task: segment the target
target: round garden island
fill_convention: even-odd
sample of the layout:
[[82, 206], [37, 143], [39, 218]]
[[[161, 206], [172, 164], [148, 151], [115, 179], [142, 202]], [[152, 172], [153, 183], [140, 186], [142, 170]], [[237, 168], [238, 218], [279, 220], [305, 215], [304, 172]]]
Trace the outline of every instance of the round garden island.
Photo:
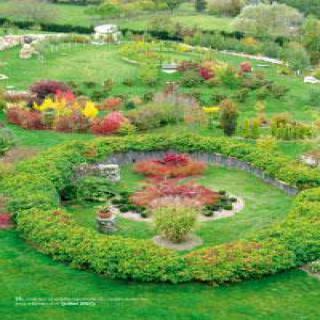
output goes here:
[[[20, 234], [39, 250], [58, 260], [105, 275], [111, 278], [130, 279], [142, 281], [171, 282], [201, 281], [217, 284], [229, 283], [266, 276], [297, 267], [320, 257], [319, 216], [319, 193], [320, 175], [318, 169], [312, 169], [280, 155], [268, 153], [252, 145], [225, 138], [209, 138], [188, 135], [182, 136], [147, 135], [136, 137], [95, 139], [91, 142], [73, 142], [53, 148], [37, 158], [19, 163], [14, 174], [4, 175], [1, 181], [1, 190], [5, 190], [8, 209], [15, 217]], [[174, 151], [178, 153], [188, 155], [194, 159], [217, 165], [216, 159], [221, 159], [220, 164], [246, 171], [285, 191], [291, 195], [298, 193], [288, 214], [266, 221], [250, 232], [241, 232], [239, 225], [237, 230], [237, 217], [245, 218], [246, 208], [250, 203], [250, 199], [245, 199], [246, 207], [232, 217], [205, 222], [205, 227], [200, 229], [199, 234], [204, 240], [203, 246], [184, 253], [179, 253], [174, 250], [160, 247], [149, 238], [150, 233], [145, 226], [149, 223], [133, 222], [137, 225], [142, 224], [145, 230], [136, 237], [128, 225], [119, 225], [121, 232], [108, 235], [102, 234], [84, 225], [71, 211], [75, 212], [76, 208], [63, 207], [71, 194], [70, 187], [75, 178], [77, 168], [81, 165], [110, 162], [115, 163], [115, 157], [122, 158], [122, 180], [127, 180], [127, 187], [133, 191], [137, 183], [137, 179], [146, 179], [141, 173], [133, 175], [131, 162], [137, 164], [139, 153], [142, 160], [148, 160], [145, 155], [149, 153], [154, 158], [154, 152], [165, 154]], [[228, 231], [226, 222], [234, 219], [235, 223], [229, 232], [218, 238], [208, 237], [220, 228], [214, 224], [222, 223]], [[205, 183], [219, 186], [218, 180], [214, 182], [206, 181], [206, 175], [201, 177], [198, 171], [195, 180], [205, 188]], [[266, 201], [263, 213], [272, 217], [272, 209]], [[208, 166], [208, 171], [213, 170], [211, 174], [218, 176], [220, 170], [230, 170]], [[230, 184], [230, 195], [235, 193], [239, 180]], [[288, 208], [290, 203], [289, 196], [282, 191], [278, 191], [286, 198]], [[224, 175], [219, 182], [227, 184], [228, 179]], [[260, 188], [258, 183], [251, 188]]]

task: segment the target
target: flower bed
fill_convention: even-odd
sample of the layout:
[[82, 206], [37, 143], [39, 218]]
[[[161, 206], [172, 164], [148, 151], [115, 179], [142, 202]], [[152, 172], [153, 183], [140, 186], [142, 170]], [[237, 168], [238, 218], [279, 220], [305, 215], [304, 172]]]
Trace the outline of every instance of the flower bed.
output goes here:
[[[35, 244], [38, 249], [56, 259], [115, 278], [145, 281], [182, 282], [194, 280], [219, 284], [237, 282], [244, 280], [257, 278], [293, 268], [320, 258], [320, 170], [309, 168], [285, 157], [258, 150], [255, 146], [224, 138], [209, 138], [193, 136], [174, 136], [146, 135], [137, 137], [97, 139], [93, 142], [81, 143], [70, 143], [51, 149], [37, 159], [23, 162], [18, 165], [14, 175], [3, 176], [0, 181], [0, 188], [8, 199], [8, 209], [16, 218], [18, 229], [25, 238]], [[68, 214], [59, 209], [60, 204], [59, 195], [69, 184], [75, 167], [85, 162], [96, 162], [116, 152], [158, 150], [171, 150], [186, 152], [202, 151], [225, 154], [250, 163], [273, 177], [305, 190], [297, 196], [294, 207], [290, 212], [286, 220], [281, 223], [259, 232], [249, 238], [195, 251], [182, 255], [168, 249], [160, 248], [149, 241], [123, 238], [118, 236], [102, 236], [75, 223]]]
[[[32, 129], [41, 130], [46, 129], [64, 132], [90, 132], [100, 135], [108, 135], [123, 132], [125, 135], [128, 131], [134, 131], [134, 127], [126, 117], [120, 112], [116, 110], [122, 101], [118, 98], [110, 98], [104, 101], [103, 105], [99, 106], [89, 99], [81, 97], [76, 97], [71, 88], [62, 82], [45, 80], [35, 83], [30, 89], [30, 96], [25, 96], [17, 95], [17, 101], [10, 102], [9, 98], [6, 112], [9, 123], [15, 124], [27, 129]], [[110, 113], [101, 114], [100, 109], [106, 109]]]

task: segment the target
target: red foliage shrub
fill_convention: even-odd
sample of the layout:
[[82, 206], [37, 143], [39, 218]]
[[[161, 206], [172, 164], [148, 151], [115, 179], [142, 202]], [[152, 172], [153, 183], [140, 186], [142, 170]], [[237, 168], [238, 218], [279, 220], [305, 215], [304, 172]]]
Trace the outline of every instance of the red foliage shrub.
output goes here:
[[9, 108], [7, 112], [7, 116], [8, 122], [18, 125], [26, 129], [35, 129], [40, 130], [45, 128], [45, 126], [42, 120], [42, 114], [38, 112], [33, 110], [29, 110], [23, 109], [19, 107], [11, 107], [13, 108]]
[[117, 97], [110, 97], [112, 98], [105, 99], [102, 105], [101, 104], [101, 109], [104, 110], [109, 110], [114, 111], [118, 110], [121, 106], [123, 102], [121, 98]]
[[72, 114], [68, 115], [60, 116], [55, 120], [54, 124], [54, 128], [56, 131], [65, 132], [85, 132], [89, 129], [90, 125], [88, 118], [87, 118], [82, 114], [78, 112], [73, 112]]
[[65, 100], [69, 103], [71, 103], [75, 101], [76, 99], [76, 97], [72, 91], [61, 91], [60, 89], [56, 91], [55, 96], [57, 100]]
[[20, 107], [16, 106], [17, 107], [12, 107], [7, 110], [7, 118], [8, 122], [13, 124], [20, 125], [21, 123], [21, 113], [22, 109]]
[[175, 166], [186, 166], [191, 160], [192, 159], [188, 156], [184, 154], [171, 153], [167, 153], [163, 158], [164, 159], [156, 160], [156, 161], [161, 164]]
[[249, 62], [242, 62], [240, 65], [241, 72], [244, 73], [251, 73], [252, 71], [252, 64]]
[[11, 218], [10, 214], [4, 213], [2, 214], [0, 214], [0, 229], [3, 228], [7, 228], [11, 226], [12, 225]]
[[198, 175], [203, 173], [206, 169], [206, 165], [204, 162], [196, 161], [192, 159], [188, 156], [184, 154], [168, 153], [161, 159], [143, 160], [136, 163], [135, 167], [135, 171], [141, 174], [154, 177], [164, 177], [162, 176], [171, 177], [182, 177]]
[[202, 78], [206, 80], [210, 80], [208, 79], [214, 78], [215, 75], [213, 70], [209, 69], [210, 68], [201, 67], [199, 71]]
[[200, 64], [189, 61], [183, 61], [178, 65], [177, 70], [180, 72], [185, 72], [191, 70], [199, 70], [199, 65]]
[[22, 110], [21, 116], [22, 116], [21, 122], [21, 126], [26, 129], [31, 129], [40, 130], [45, 128], [45, 126], [43, 122], [41, 113], [36, 111]]
[[45, 99], [48, 95], [54, 95], [58, 92], [72, 92], [72, 90], [69, 86], [62, 82], [50, 80], [43, 80], [33, 84], [30, 88], [31, 92], [36, 95], [36, 98], [41, 100]]
[[102, 119], [95, 119], [93, 123], [92, 122], [91, 131], [95, 134], [103, 134], [101, 135], [108, 134], [112, 134], [118, 132], [121, 127], [124, 123], [128, 122], [128, 118], [124, 117], [122, 113], [118, 112], [113, 112], [109, 114], [104, 118]]
[[203, 186], [190, 182], [183, 184], [179, 184], [175, 178], [170, 180], [163, 180], [157, 184], [153, 179], [143, 190], [135, 192], [131, 197], [131, 201], [136, 205], [144, 207], [149, 207], [156, 199], [172, 197], [184, 199], [191, 199], [197, 202], [203, 206], [207, 205], [214, 204], [218, 201], [220, 197], [219, 193], [211, 190]]

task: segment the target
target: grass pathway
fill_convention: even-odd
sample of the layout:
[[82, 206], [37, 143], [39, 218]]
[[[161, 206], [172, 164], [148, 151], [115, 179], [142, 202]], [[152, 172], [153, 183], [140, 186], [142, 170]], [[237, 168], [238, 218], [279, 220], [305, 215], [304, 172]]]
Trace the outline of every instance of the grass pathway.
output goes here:
[[[320, 316], [318, 305], [320, 297], [320, 289], [319, 280], [309, 276], [302, 271], [293, 271], [256, 281], [250, 281], [237, 285], [216, 288], [200, 284], [167, 285], [163, 284], [147, 284], [110, 280], [89, 272], [74, 270], [62, 264], [53, 261], [48, 257], [37, 252], [22, 241], [14, 230], [6, 231], [0, 230], [1, 251], [0, 256], [0, 279], [2, 287], [0, 291], [0, 307], [2, 320], [12, 320], [21, 319], [26, 320], [59, 319], [63, 320], [76, 319], [98, 320], [107, 319], [142, 320], [140, 319], [157, 320], [165, 318], [176, 320], [284, 320], [293, 319], [318, 320]], [[69, 297], [87, 300], [91, 298], [99, 300], [95, 306], [15, 306], [16, 297], [27, 298], [41, 298], [45, 299]]]

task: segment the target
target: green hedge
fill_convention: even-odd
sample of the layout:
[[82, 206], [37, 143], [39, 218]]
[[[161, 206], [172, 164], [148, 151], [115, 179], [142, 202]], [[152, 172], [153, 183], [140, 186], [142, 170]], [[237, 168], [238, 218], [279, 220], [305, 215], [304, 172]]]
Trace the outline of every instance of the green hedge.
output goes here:
[[[163, 281], [176, 283], [194, 280], [219, 284], [236, 282], [256, 278], [286, 270], [320, 258], [320, 187], [320, 171], [305, 166], [280, 155], [273, 155], [258, 149], [254, 146], [227, 138], [211, 138], [188, 135], [180, 136], [147, 135], [121, 138], [100, 138], [90, 142], [73, 142], [51, 149], [37, 158], [19, 164], [14, 173], [7, 173], [0, 181], [0, 189], [8, 199], [8, 208], [16, 217], [18, 229], [25, 238], [35, 244], [38, 249], [58, 260], [69, 263], [73, 266], [92, 270], [112, 278], [129, 279], [144, 281]], [[61, 209], [59, 195], [68, 185], [73, 175], [74, 167], [82, 163], [98, 161], [115, 152], [160, 150], [173, 149], [183, 152], [203, 151], [221, 154], [238, 158], [266, 171], [269, 175], [305, 190], [298, 195], [293, 208], [285, 221], [280, 224], [272, 226], [267, 230], [261, 231], [250, 238], [194, 251], [185, 255], [181, 255], [172, 250], [160, 248], [148, 240], [127, 239], [119, 236], [103, 236], [91, 230], [77, 225], [71, 217]]]

